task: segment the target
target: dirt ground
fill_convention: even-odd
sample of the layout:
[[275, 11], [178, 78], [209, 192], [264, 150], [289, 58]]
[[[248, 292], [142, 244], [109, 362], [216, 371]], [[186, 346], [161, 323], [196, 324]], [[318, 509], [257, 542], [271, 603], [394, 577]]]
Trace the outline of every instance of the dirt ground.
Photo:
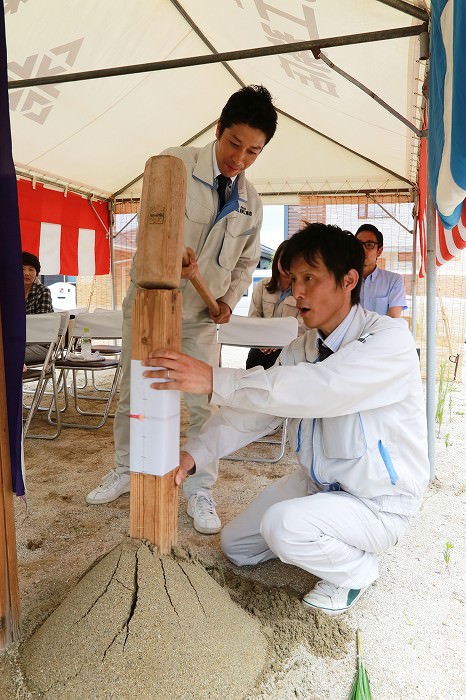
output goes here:
[[[338, 700], [347, 698], [355, 671], [355, 631], [362, 629], [365, 665], [369, 675], [374, 699], [385, 700], [458, 700], [465, 697], [466, 670], [464, 621], [466, 605], [465, 526], [466, 476], [464, 468], [466, 453], [465, 423], [466, 389], [460, 384], [450, 394], [437, 444], [436, 476], [428, 490], [423, 506], [408, 535], [393, 549], [380, 557], [380, 576], [353, 611], [339, 618], [328, 618], [303, 611], [299, 600], [316, 582], [311, 575], [276, 561], [242, 571], [227, 563], [219, 548], [219, 537], [196, 534], [187, 515], [185, 497], [180, 493], [179, 524], [179, 544], [197, 556], [204, 567], [223, 583], [233, 600], [258, 619], [269, 640], [268, 660], [246, 700]], [[129, 526], [129, 496], [107, 505], [87, 506], [85, 496], [113, 466], [112, 420], [97, 431], [66, 429], [53, 441], [26, 439], [25, 448], [28, 505], [16, 498], [17, 548], [22, 611], [22, 642], [28, 639], [60, 604], [91, 565], [127, 537]], [[264, 486], [293, 469], [294, 457], [289, 451], [278, 464], [261, 464], [250, 461], [235, 462], [223, 460], [215, 495], [219, 515], [224, 523], [239, 513]], [[17, 644], [0, 656], [0, 700], [38, 700], [42, 696], [28, 688], [27, 673], [21, 665]], [[265, 456], [275, 448], [262, 446]], [[94, 700], [90, 694], [80, 696], [80, 700]], [[230, 365], [244, 360], [235, 355]], [[237, 700], [241, 698], [224, 696], [225, 700]], [[447, 552], [447, 541], [454, 546]]]

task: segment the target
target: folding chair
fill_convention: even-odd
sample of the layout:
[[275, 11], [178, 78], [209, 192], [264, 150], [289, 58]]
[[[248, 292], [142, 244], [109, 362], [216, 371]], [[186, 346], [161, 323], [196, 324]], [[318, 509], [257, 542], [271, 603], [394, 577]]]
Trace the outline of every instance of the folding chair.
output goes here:
[[[68, 390], [66, 380], [66, 375], [72, 372], [72, 381], [74, 406], [77, 413], [84, 416], [91, 416], [100, 418], [96, 424], [62, 421], [62, 427], [70, 427], [95, 430], [103, 426], [110, 414], [110, 408], [117, 389], [121, 371], [120, 354], [111, 357], [94, 353], [90, 360], [85, 360], [80, 356], [78, 349], [86, 327], [93, 340], [108, 339], [122, 340], [122, 311], [103, 311], [98, 313], [89, 312], [78, 314], [75, 318], [69, 341], [68, 351], [65, 357], [56, 362], [56, 368], [60, 370], [63, 383], [65, 402], [64, 410], [68, 409]], [[105, 389], [106, 397], [98, 397], [80, 394], [83, 388], [77, 385], [77, 374], [81, 371], [93, 373], [114, 370], [113, 380], [110, 389]], [[91, 411], [85, 410], [80, 406], [79, 399], [84, 399], [88, 401], [100, 401], [105, 403], [103, 411]], [[52, 416], [52, 411], [49, 411], [49, 421], [54, 423]]]
[[[116, 356], [121, 354], [122, 349], [122, 345], [113, 340], [113, 342], [104, 344], [100, 344], [92, 343], [92, 352], [97, 352], [105, 356]], [[105, 391], [101, 388], [96, 385], [94, 372], [92, 372], [92, 385], [94, 390], [98, 392]], [[94, 309], [94, 313], [106, 313], [110, 310], [97, 307]], [[86, 378], [86, 385], [87, 383], [87, 376]]]
[[[32, 366], [28, 366], [27, 371], [23, 373], [23, 386], [35, 382], [35, 387], [30, 405], [22, 404], [28, 413], [23, 426], [23, 436], [30, 438], [52, 439], [57, 438], [61, 431], [61, 424], [59, 410], [57, 414], [56, 429], [52, 434], [32, 434], [28, 432], [33, 416], [40, 410], [50, 410], [53, 406], [58, 409], [58, 385], [55, 372], [55, 364], [62, 350], [69, 319], [69, 312], [64, 312], [30, 315], [26, 315], [26, 344], [42, 344], [48, 348], [43, 363], [36, 363]], [[52, 387], [50, 408], [41, 409], [40, 404], [44, 395], [49, 381]]]
[[[269, 318], [247, 317], [232, 315], [229, 322], [218, 326], [218, 341], [220, 346], [227, 345], [241, 347], [263, 347], [282, 348], [294, 340], [298, 335], [298, 320], [293, 317]], [[235, 461], [250, 461], [264, 463], [276, 463], [283, 457], [286, 448], [288, 419], [286, 418], [283, 423], [281, 440], [270, 440], [265, 437], [255, 442], [279, 445], [278, 454], [270, 458], [265, 458], [258, 455], [249, 455], [241, 456], [239, 451], [231, 454], [223, 459]]]
[[[110, 343], [100, 344], [95, 343], [93, 339], [91, 351], [94, 353], [98, 353], [104, 356], [116, 356], [121, 354], [122, 348], [121, 344], [114, 340]], [[89, 383], [87, 371], [84, 371], [84, 376], [83, 383], [77, 387], [81, 390], [89, 386], [90, 387], [97, 392], [104, 392], [107, 390], [100, 387], [96, 384], [94, 371], [91, 372], [91, 383]], [[96, 307], [92, 313], [109, 313], [109, 309], [107, 309]], [[81, 309], [79, 313], [87, 312], [87, 309]], [[95, 400], [99, 400], [98, 398], [88, 397], [88, 399]], [[108, 341], [111, 339], [105, 339]]]

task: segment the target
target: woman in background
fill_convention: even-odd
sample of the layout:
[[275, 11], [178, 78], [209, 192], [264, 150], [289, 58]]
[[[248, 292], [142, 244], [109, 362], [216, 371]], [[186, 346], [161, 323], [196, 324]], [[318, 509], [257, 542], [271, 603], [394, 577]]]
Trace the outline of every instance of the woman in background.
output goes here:
[[[39, 278], [40, 266], [40, 262], [36, 255], [23, 250], [23, 270], [24, 286], [26, 309], [26, 314], [36, 314], [49, 313], [54, 311], [50, 289], [42, 284]], [[26, 346], [25, 355], [25, 364], [39, 364], [43, 362], [46, 356], [48, 346], [39, 344], [31, 344]]]
[[[278, 247], [273, 258], [271, 273], [271, 278], [265, 278], [256, 283], [253, 290], [249, 312], [248, 316], [267, 318], [292, 316], [298, 318], [299, 328], [298, 334], [300, 335], [306, 330], [296, 307], [296, 303], [291, 291], [291, 278], [281, 267], [280, 260], [287, 241], [283, 241]], [[251, 348], [246, 361], [246, 370], [259, 365], [267, 369], [273, 366], [282, 348], [265, 348]]]
[[38, 257], [30, 252], [23, 251], [23, 270], [24, 286], [26, 306], [26, 314], [36, 314], [53, 312], [52, 298], [49, 288], [43, 285], [39, 279], [39, 275], [41, 267]]

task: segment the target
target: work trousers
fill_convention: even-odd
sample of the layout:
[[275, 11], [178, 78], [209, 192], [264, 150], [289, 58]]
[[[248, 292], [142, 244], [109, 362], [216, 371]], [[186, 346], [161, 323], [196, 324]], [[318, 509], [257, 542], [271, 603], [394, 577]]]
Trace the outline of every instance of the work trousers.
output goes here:
[[30, 344], [26, 345], [24, 362], [28, 365], [31, 364], [39, 364], [43, 363], [47, 355], [48, 349], [48, 345], [36, 344]]
[[[123, 304], [122, 355], [122, 372], [119, 401], [114, 420], [115, 463], [117, 472], [122, 473], [129, 472], [130, 415], [130, 379], [132, 324], [132, 309], [135, 293], [135, 286], [131, 285]], [[216, 336], [216, 324], [204, 313], [191, 323], [182, 323], [182, 351], [213, 366], [219, 366], [219, 348]], [[208, 396], [185, 393], [184, 399], [189, 415], [188, 437], [196, 437], [203, 424], [216, 408], [209, 404]], [[188, 498], [200, 489], [211, 489], [218, 477], [218, 460], [199, 469], [184, 482], [184, 492]]]
[[284, 477], [265, 489], [243, 513], [224, 527], [221, 536], [221, 544], [225, 554], [235, 565], [255, 565], [275, 558], [300, 568], [340, 587], [358, 589], [368, 586], [378, 577], [378, 566], [377, 553], [382, 552], [393, 546], [409, 527], [409, 519], [402, 515], [374, 511], [357, 498], [343, 491], [318, 492], [300, 468], [290, 475]]
[[267, 369], [271, 368], [275, 363], [279, 355], [280, 355], [281, 349], [274, 350], [270, 353], [264, 353], [258, 348], [251, 348], [248, 354], [246, 362], [246, 370], [257, 366], [261, 366]]

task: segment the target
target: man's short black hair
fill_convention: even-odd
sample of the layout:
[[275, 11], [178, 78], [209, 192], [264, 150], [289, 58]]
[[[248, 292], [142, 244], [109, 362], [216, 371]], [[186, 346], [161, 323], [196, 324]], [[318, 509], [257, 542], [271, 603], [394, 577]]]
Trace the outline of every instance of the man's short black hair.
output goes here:
[[266, 137], [266, 144], [270, 141], [275, 132], [277, 124], [277, 113], [273, 105], [270, 92], [263, 85], [249, 85], [232, 94], [222, 110], [219, 121], [219, 136], [221, 136], [225, 128], [229, 128], [234, 124], [246, 124], [251, 127], [262, 131]]
[[29, 266], [36, 268], [37, 276], [40, 272], [41, 266], [39, 260], [37, 256], [29, 252], [23, 251], [22, 255], [23, 259], [22, 265]]
[[363, 224], [357, 229], [356, 234], [356, 238], [361, 231], [367, 231], [371, 232], [376, 236], [377, 240], [377, 244], [378, 248], [383, 247], [383, 235], [375, 225], [369, 224]]
[[281, 265], [288, 272], [294, 260], [301, 257], [310, 265], [315, 265], [320, 258], [328, 269], [333, 275], [337, 284], [341, 284], [346, 274], [352, 269], [357, 270], [359, 277], [358, 282], [351, 292], [351, 305], [359, 304], [364, 258], [363, 247], [351, 232], [344, 230], [337, 226], [320, 223], [309, 223], [290, 238], [283, 252], [281, 259]]

